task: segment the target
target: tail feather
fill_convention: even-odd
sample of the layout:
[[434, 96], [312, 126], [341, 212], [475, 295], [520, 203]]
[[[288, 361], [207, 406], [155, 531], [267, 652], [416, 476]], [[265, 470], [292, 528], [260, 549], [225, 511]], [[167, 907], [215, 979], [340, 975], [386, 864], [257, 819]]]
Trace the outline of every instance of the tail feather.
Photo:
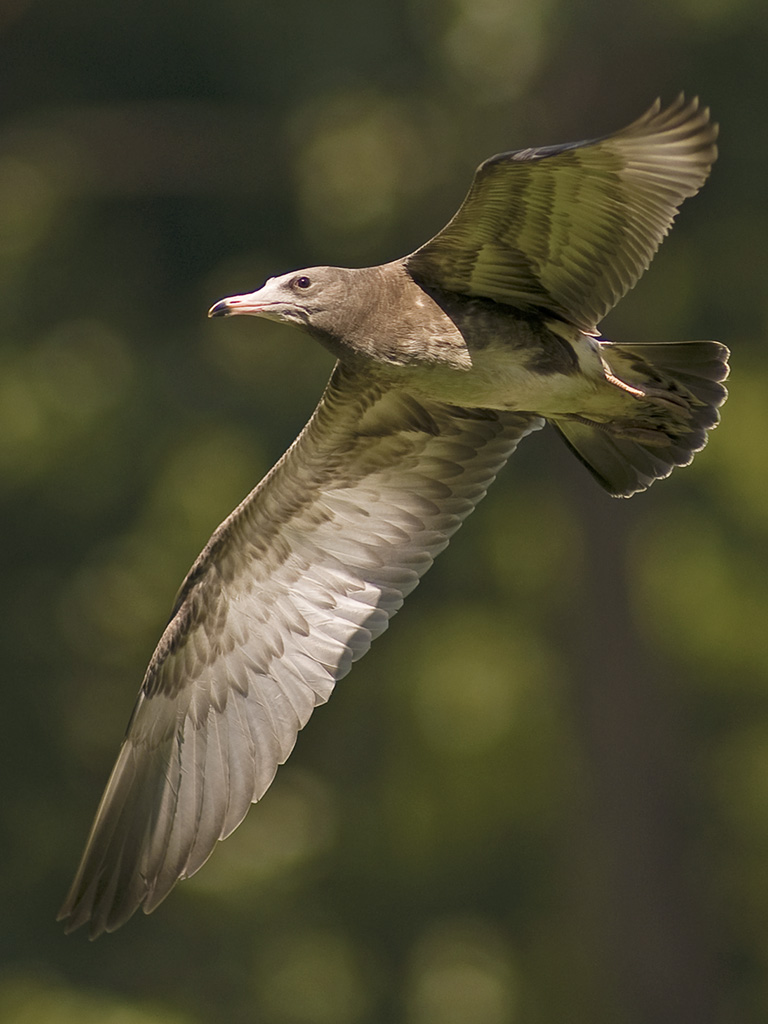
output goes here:
[[706, 444], [708, 431], [719, 423], [719, 409], [728, 395], [723, 383], [728, 374], [728, 348], [712, 340], [687, 342], [627, 344], [604, 342], [601, 347], [606, 362], [614, 376], [644, 392], [642, 399], [628, 394], [628, 414], [626, 418], [599, 423], [580, 417], [553, 420], [553, 424], [565, 442], [604, 488], [615, 496], [626, 497], [646, 488], [655, 480], [668, 476], [676, 466], [686, 466]]

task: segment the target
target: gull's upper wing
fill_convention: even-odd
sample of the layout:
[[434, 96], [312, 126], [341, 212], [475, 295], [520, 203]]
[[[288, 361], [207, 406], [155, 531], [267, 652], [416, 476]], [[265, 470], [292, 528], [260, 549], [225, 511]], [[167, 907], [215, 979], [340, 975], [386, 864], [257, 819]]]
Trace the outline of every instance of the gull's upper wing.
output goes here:
[[663, 111], [658, 101], [637, 121], [615, 134], [598, 140], [500, 154], [481, 164], [461, 208], [443, 230], [404, 261], [416, 280], [468, 295], [481, 296], [520, 308], [546, 309], [589, 332], [635, 283], [647, 268], [685, 198], [695, 194], [705, 182], [716, 156], [717, 126], [710, 123], [708, 109], [700, 109], [697, 98], [687, 102], [682, 95]]
[[279, 764], [284, 763], [315, 706], [327, 700], [335, 683], [368, 648], [479, 500], [521, 438], [543, 422], [529, 415], [472, 410], [416, 400], [405, 393], [387, 390], [338, 366], [324, 396], [305, 430], [277, 465], [215, 533], [185, 580], [172, 618], [151, 661], [119, 756], [99, 808], [78, 873], [60, 915], [70, 931], [90, 920], [91, 937], [118, 927], [140, 906], [151, 912], [179, 879], [191, 875], [204, 863], [218, 840], [230, 834], [269, 786]]

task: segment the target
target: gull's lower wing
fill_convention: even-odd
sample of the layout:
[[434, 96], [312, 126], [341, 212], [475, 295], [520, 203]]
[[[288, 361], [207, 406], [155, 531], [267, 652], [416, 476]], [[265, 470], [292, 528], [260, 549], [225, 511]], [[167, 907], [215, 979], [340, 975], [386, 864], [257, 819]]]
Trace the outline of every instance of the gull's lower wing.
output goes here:
[[119, 757], [104, 793], [77, 875], [60, 914], [69, 931], [90, 921], [90, 936], [118, 928], [141, 906], [149, 913], [179, 880], [194, 873], [266, 790], [315, 706], [327, 700], [335, 684], [367, 650], [481, 497], [521, 438], [543, 422], [529, 415], [464, 409], [415, 399], [402, 392], [386, 390], [337, 366], [320, 404], [302, 434], [276, 466], [215, 533], [185, 580], [172, 618], [152, 658]]
[[417, 281], [468, 295], [482, 296], [520, 308], [547, 309], [589, 333], [646, 270], [684, 199], [695, 194], [705, 182], [716, 156], [717, 128], [695, 98], [687, 102], [682, 95], [663, 111], [658, 101], [640, 118], [619, 132], [598, 140], [505, 153], [487, 160], [479, 168], [462, 206], [444, 229], [404, 261]]

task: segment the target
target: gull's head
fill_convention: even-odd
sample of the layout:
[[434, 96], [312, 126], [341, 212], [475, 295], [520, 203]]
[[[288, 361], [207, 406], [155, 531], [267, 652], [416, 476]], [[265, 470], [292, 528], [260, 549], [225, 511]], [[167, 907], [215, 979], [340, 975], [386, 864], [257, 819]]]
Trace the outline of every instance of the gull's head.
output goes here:
[[317, 267], [286, 274], [268, 279], [263, 286], [253, 292], [224, 298], [214, 304], [208, 312], [209, 317], [240, 315], [258, 316], [306, 328], [326, 329], [327, 322], [334, 312], [343, 308], [351, 286], [350, 278], [354, 271], [330, 267]]

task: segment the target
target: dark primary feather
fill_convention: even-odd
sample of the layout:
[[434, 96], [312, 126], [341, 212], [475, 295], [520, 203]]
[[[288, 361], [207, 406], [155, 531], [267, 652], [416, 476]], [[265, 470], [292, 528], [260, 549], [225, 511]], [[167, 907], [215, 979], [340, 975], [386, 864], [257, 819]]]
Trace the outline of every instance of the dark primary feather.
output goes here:
[[662, 111], [658, 100], [643, 116], [623, 130], [602, 139], [502, 154], [483, 162], [462, 205], [446, 227], [405, 260], [414, 277], [466, 295], [483, 296], [520, 309], [546, 309], [589, 332], [640, 278], [667, 232], [681, 203], [701, 188], [716, 157], [717, 127], [709, 121], [709, 111], [682, 97]]
[[179, 880], [194, 873], [266, 790], [316, 705], [327, 700], [335, 683], [368, 648], [479, 500], [521, 438], [543, 424], [533, 416], [459, 409], [387, 391], [338, 367], [313, 418], [284, 458], [217, 531], [189, 575], [180, 604], [150, 664], [121, 752], [101, 803], [78, 874], [60, 915], [71, 930], [90, 920], [91, 937], [118, 927], [141, 905], [149, 913]]

